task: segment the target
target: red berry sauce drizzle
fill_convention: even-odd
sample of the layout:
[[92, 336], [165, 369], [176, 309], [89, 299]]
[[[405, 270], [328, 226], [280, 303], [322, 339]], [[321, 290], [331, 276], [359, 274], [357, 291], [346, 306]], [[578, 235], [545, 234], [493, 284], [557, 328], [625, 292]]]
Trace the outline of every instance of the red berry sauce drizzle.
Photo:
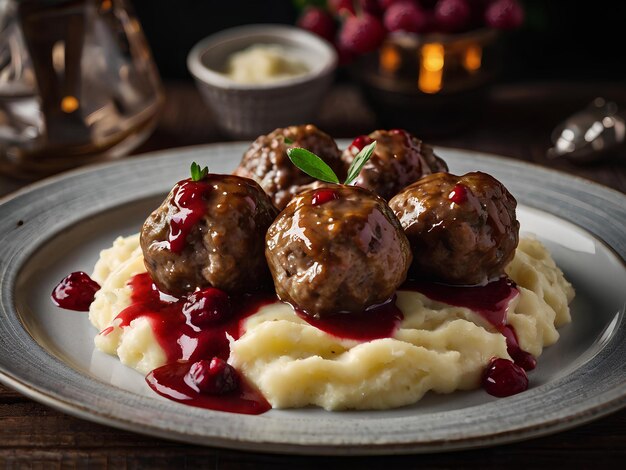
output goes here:
[[168, 240], [170, 250], [174, 253], [179, 253], [185, 248], [187, 235], [205, 213], [205, 206], [204, 197], [211, 188], [210, 184], [204, 181], [183, 180], [178, 183], [174, 190], [173, 205], [179, 210], [171, 216], [170, 229]]
[[419, 292], [433, 300], [451, 305], [468, 308], [479, 314], [505, 336], [509, 355], [513, 358], [514, 362], [499, 358], [493, 358], [483, 374], [482, 383], [484, 389], [489, 393], [495, 396], [507, 396], [524, 391], [528, 386], [528, 380], [525, 371], [535, 369], [536, 361], [534, 357], [520, 348], [516, 335], [512, 327], [506, 324], [506, 318], [509, 302], [520, 294], [514, 282], [507, 277], [503, 277], [484, 286], [475, 286], [469, 287], [448, 285], [416, 280], [407, 281], [400, 289], [405, 290], [413, 290]]
[[[238, 340], [242, 332], [242, 321], [263, 306], [277, 300], [273, 294], [244, 295], [231, 299], [219, 289], [209, 288], [180, 299], [161, 293], [146, 272], [133, 277], [129, 282], [132, 291], [131, 304], [117, 316], [118, 326], [123, 328], [139, 317], [148, 319], [158, 342], [165, 352], [167, 364], [150, 372], [146, 379], [151, 388], [161, 395], [178, 402], [204, 408], [248, 414], [260, 414], [271, 408], [265, 398], [242, 378], [227, 364], [223, 367], [210, 367], [204, 363], [219, 359], [225, 364], [230, 352], [227, 334]], [[218, 384], [232, 382], [226, 378], [236, 376], [237, 387], [215, 385], [209, 389], [202, 385], [207, 381], [197, 380], [201, 375]], [[204, 375], [198, 372], [198, 368], [206, 368]], [[191, 368], [197, 369], [192, 373]]]
[[396, 305], [396, 295], [392, 298], [381, 304], [369, 307], [361, 312], [351, 313], [338, 313], [318, 318], [309, 315], [300, 309], [294, 306], [296, 313], [309, 324], [329, 334], [342, 338], [364, 341], [392, 337], [404, 318], [402, 312]]
[[54, 289], [51, 295], [54, 304], [65, 309], [79, 311], [88, 311], [90, 306], [94, 299], [95, 293], [100, 289], [100, 285], [89, 277], [86, 273], [79, 271], [70, 274], [63, 279]]

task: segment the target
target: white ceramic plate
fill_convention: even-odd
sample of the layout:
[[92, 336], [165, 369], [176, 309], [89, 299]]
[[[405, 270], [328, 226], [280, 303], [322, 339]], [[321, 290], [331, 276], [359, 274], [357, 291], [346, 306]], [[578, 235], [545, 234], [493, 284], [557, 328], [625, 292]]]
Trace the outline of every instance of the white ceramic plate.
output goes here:
[[496, 400], [480, 390], [442, 395], [429, 394], [416, 405], [388, 411], [362, 412], [327, 412], [319, 409], [273, 410], [258, 417], [197, 409], [162, 399], [151, 391], [140, 374], [121, 365], [116, 359], [94, 350], [93, 337], [96, 333], [85, 314], [54, 308], [48, 296], [58, 281], [71, 271], [91, 271], [101, 249], [109, 246], [116, 236], [137, 232], [148, 213], [156, 207], [174, 182], [187, 176], [191, 160], [208, 164], [213, 172], [230, 173], [239, 160], [246, 144], [221, 144], [163, 152], [72, 172], [34, 185], [0, 204], [0, 380], [29, 397], [73, 415], [125, 429], [193, 443], [259, 451], [346, 455], [443, 451], [515, 441], [562, 430], [615, 411], [626, 403], [626, 328], [624, 320], [626, 297], [626, 196], [587, 181], [513, 161], [455, 150], [438, 150], [455, 174], [480, 169], [500, 179], [518, 199], [522, 231], [534, 233], [545, 243], [578, 292], [572, 307], [573, 322], [561, 329], [561, 340], [542, 354], [537, 369], [530, 373], [531, 389], [516, 396]]

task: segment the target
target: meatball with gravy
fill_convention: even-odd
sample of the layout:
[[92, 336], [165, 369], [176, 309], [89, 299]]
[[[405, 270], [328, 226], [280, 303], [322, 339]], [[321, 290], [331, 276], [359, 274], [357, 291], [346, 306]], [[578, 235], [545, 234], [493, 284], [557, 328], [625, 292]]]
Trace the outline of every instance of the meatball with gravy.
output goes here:
[[406, 188], [388, 203], [400, 221], [411, 244], [413, 255], [411, 274], [417, 277], [429, 278], [451, 284], [470, 285], [484, 284], [503, 275], [505, 266], [511, 261], [518, 243], [519, 224], [516, 218], [516, 200], [501, 183], [491, 176], [480, 172], [474, 172], [461, 176], [445, 173], [438, 173], [427, 176]]
[[259, 183], [279, 209], [283, 209], [295, 193], [300, 191], [302, 186], [312, 183], [314, 179], [293, 165], [287, 156], [287, 149], [291, 147], [299, 147], [307, 149], [317, 155], [329, 165], [340, 179], [345, 173], [340, 152], [333, 138], [323, 132], [313, 125], [302, 125], [277, 129], [266, 135], [259, 136], [245, 153], [239, 166], [235, 169], [234, 174], [253, 179]]
[[321, 317], [339, 313], [355, 313], [390, 299], [400, 284], [405, 280], [411, 257], [409, 244], [400, 224], [383, 199], [368, 190], [350, 186], [328, 185], [321, 188], [304, 191], [293, 198], [268, 230], [266, 255], [278, 296], [312, 316]]
[[392, 130], [376, 130], [370, 134], [357, 137], [343, 153], [342, 158], [346, 165], [350, 165], [356, 156], [364, 147], [376, 140], [376, 149], [353, 184], [375, 192], [387, 201], [405, 187], [421, 178], [422, 176], [437, 172], [447, 171], [447, 166], [445, 162], [434, 154], [433, 149], [406, 131], [396, 129]]
[[140, 241], [146, 268], [156, 285], [164, 292], [177, 296], [192, 292], [197, 288], [216, 287], [229, 293], [250, 292], [265, 279], [270, 280], [264, 254], [266, 231], [275, 218], [278, 212], [267, 195], [255, 181], [237, 176], [209, 174], [199, 181], [185, 180], [178, 182], [160, 206], [149, 216], [142, 227]]

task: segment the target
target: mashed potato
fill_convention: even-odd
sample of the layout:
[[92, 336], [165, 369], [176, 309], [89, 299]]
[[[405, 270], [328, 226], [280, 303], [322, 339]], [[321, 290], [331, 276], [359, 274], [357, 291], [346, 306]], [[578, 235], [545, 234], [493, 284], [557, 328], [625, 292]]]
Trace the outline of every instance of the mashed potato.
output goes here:
[[[418, 292], [398, 291], [397, 305], [405, 317], [394, 337], [364, 342], [335, 337], [312, 326], [297, 316], [289, 305], [281, 303], [267, 305], [245, 321], [245, 333], [237, 340], [232, 340], [229, 362], [254, 383], [274, 408], [302, 407], [314, 404], [329, 410], [348, 409], [382, 409], [396, 407], [416, 402], [429, 390], [440, 393], [478, 388], [482, 371], [493, 356], [510, 359], [504, 337], [485, 321], [482, 316], [468, 309], [433, 301]], [[112, 247], [102, 252], [92, 277], [102, 286], [90, 308], [90, 320], [102, 332], [95, 337], [96, 348], [118, 356], [123, 363], [145, 373], [166, 363], [166, 355], [155, 338], [148, 321], [139, 317], [123, 328], [115, 318], [130, 302], [131, 291], [126, 282], [134, 275], [145, 271], [138, 235], [118, 239]], [[513, 260], [507, 268], [507, 275], [518, 284], [519, 294], [509, 302], [507, 321], [515, 329], [521, 349], [539, 357], [543, 348], [556, 342], [559, 336], [557, 328], [570, 321], [569, 304], [574, 295], [574, 291], [539, 240], [527, 238], [521, 240]]]
[[309, 71], [306, 65], [293, 55], [291, 51], [284, 47], [276, 44], [258, 44], [233, 54], [229, 57], [226, 75], [235, 82], [246, 84], [263, 84], [282, 80], [305, 74]]

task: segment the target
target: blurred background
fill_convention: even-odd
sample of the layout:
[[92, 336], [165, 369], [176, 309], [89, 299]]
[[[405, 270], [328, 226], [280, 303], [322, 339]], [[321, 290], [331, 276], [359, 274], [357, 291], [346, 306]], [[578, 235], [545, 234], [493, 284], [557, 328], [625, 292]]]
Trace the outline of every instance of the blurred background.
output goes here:
[[[501, 82], [520, 82], [532, 80], [626, 80], [626, 58], [624, 50], [626, 23], [626, 2], [599, 0], [589, 2], [534, 0], [522, 0], [526, 19], [520, 28], [502, 38], [506, 44], [507, 54], [503, 57]], [[133, 0], [132, 4], [143, 27], [158, 67], [164, 79], [190, 79], [186, 66], [186, 54], [196, 42], [208, 35], [226, 28], [252, 23], [274, 23], [295, 24], [300, 10], [295, 6], [302, 2], [287, 0], [241, 0], [219, 1], [176, 0], [176, 8], [169, 0]]]
[[[590, 178], [625, 191], [626, 54], [623, 49], [626, 24], [626, 1], [562, 2], [535, 0], [236, 0], [225, 1], [169, 0], [0, 0], [0, 175], [0, 194], [7, 193], [28, 181], [91, 162], [150, 151], [229, 140], [248, 140], [283, 125], [311, 122], [334, 137], [351, 139], [379, 128], [405, 128], [433, 145], [463, 148], [525, 160]], [[187, 62], [191, 49], [203, 39], [237, 26], [268, 23], [285, 25], [323, 37], [340, 58], [337, 68], [321, 84], [319, 77], [288, 93], [278, 84], [273, 91], [232, 92], [227, 85], [206, 84], [207, 75], [193, 77]], [[285, 103], [297, 97], [299, 106], [314, 105], [315, 111], [298, 123], [284, 117], [277, 126], [271, 118], [288, 107], [271, 102], [280, 95]], [[254, 132], [236, 128], [245, 118], [272, 127]], [[220, 54], [200, 50], [197, 61], [200, 69]]]

